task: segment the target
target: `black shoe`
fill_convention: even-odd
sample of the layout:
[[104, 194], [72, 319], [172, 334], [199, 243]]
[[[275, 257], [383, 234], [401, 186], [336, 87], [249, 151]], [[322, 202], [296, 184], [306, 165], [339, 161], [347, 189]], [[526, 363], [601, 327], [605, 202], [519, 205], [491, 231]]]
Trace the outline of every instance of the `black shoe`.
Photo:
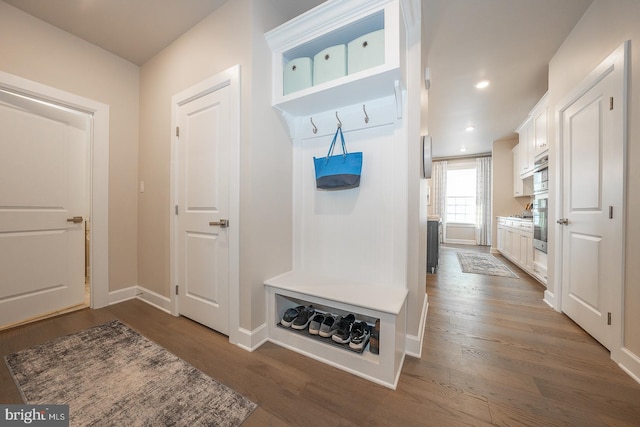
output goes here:
[[314, 307], [310, 305], [303, 308], [295, 319], [291, 325], [292, 328], [298, 330], [303, 330], [307, 328], [315, 312]]
[[280, 323], [284, 326], [289, 327], [290, 327], [292, 323], [298, 316], [300, 312], [300, 311], [304, 309], [304, 306], [297, 306], [299, 307], [291, 308], [287, 309], [283, 316]]
[[354, 314], [349, 314], [338, 322], [335, 334], [333, 334], [332, 339], [336, 342], [343, 344], [349, 343], [350, 339], [350, 334], [352, 326], [355, 321], [355, 317]]
[[359, 321], [354, 324], [351, 329], [349, 348], [356, 350], [362, 350], [366, 345], [369, 339], [370, 335], [370, 329], [368, 325], [363, 321]]

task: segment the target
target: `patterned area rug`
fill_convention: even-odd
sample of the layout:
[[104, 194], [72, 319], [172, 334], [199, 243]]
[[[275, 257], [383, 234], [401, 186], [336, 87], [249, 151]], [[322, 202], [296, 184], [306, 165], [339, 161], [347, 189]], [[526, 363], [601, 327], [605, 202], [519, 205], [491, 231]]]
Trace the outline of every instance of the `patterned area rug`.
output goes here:
[[69, 404], [70, 424], [80, 426], [90, 425], [207, 426], [238, 426], [257, 408], [254, 403], [214, 380], [167, 351], [116, 320], [9, 355], [4, 358], [27, 404]]
[[456, 251], [461, 268], [463, 272], [468, 273], [480, 274], [518, 278], [516, 274], [511, 271], [508, 267], [495, 257], [489, 254], [478, 253], [470, 252]]

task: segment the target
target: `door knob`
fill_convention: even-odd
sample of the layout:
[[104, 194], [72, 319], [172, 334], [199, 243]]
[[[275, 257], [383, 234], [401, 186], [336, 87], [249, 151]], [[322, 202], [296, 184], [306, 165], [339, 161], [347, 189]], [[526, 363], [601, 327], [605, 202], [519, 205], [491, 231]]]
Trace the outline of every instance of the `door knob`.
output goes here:
[[76, 224], [84, 222], [83, 221], [83, 217], [81, 216], [75, 216], [71, 218], [69, 218], [65, 221]]
[[209, 225], [212, 226], [220, 226], [221, 228], [225, 228], [229, 227], [229, 221], [226, 219], [221, 219], [217, 222], [209, 222]]
[[569, 221], [567, 218], [562, 218], [557, 220], [557, 223], [561, 225], [568, 225]]

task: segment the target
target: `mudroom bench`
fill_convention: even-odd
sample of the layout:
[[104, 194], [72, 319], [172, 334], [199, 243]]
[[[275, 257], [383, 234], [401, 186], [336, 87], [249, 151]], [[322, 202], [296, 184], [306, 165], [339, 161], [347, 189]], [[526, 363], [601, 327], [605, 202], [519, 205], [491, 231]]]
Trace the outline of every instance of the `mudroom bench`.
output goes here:
[[[407, 289], [369, 284], [321, 277], [306, 272], [292, 271], [265, 281], [268, 340], [276, 344], [395, 390], [405, 355], [406, 307]], [[371, 353], [369, 344], [362, 352], [351, 351], [347, 346], [335, 345], [330, 338], [322, 338], [288, 328], [281, 327], [280, 322], [286, 310], [301, 305], [312, 305], [317, 311], [326, 312], [344, 316], [353, 313], [357, 320], [365, 321], [372, 326], [380, 319], [379, 354]]]

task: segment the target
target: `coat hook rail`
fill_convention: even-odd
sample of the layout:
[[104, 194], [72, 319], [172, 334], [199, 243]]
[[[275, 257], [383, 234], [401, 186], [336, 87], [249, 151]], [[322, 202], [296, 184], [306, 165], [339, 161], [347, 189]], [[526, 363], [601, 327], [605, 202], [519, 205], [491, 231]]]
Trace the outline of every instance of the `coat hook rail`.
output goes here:
[[364, 120], [367, 125], [369, 122], [369, 117], [366, 111], [366, 108], [364, 103], [363, 106], [363, 111], [365, 116]]
[[338, 113], [336, 110], [335, 116], [336, 114], [336, 118], [338, 122], [337, 127], [340, 128], [342, 127], [342, 123], [339, 117], [338, 118]]
[[313, 133], [317, 135], [318, 129], [314, 122], [313, 123], [313, 119], [311, 116], [310, 121], [313, 127]]

